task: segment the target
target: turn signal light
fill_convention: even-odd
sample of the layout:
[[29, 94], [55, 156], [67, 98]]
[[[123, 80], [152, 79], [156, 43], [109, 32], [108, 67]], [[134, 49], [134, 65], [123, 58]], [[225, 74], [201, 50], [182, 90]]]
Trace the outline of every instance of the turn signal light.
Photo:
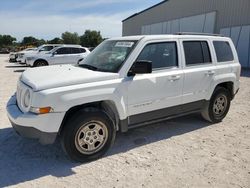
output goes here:
[[53, 112], [53, 109], [50, 107], [43, 107], [41, 108], [31, 107], [30, 111], [36, 114], [44, 114], [48, 113]]

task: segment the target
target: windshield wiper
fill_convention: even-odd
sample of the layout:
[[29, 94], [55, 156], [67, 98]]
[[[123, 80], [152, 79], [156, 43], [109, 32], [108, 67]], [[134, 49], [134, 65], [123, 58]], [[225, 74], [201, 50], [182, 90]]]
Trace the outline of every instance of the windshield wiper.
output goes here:
[[89, 69], [90, 70], [96, 71], [98, 68], [94, 66], [87, 64], [81, 64], [78, 66]]

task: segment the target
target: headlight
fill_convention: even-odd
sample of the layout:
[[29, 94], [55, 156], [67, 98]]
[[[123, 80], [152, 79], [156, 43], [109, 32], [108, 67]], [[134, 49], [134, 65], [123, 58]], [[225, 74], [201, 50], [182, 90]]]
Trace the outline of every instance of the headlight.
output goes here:
[[30, 91], [27, 89], [24, 95], [23, 102], [24, 107], [27, 108], [29, 107], [30, 103], [30, 99], [31, 99], [30, 95]]

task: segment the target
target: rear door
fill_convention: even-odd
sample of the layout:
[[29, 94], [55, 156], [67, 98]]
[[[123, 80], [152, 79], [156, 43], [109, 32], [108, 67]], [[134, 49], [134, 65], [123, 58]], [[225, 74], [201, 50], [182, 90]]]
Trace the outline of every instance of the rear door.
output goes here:
[[79, 61], [80, 60], [83, 58], [81, 54], [82, 53], [82, 49], [81, 48], [73, 47], [75, 48], [71, 48], [71, 63], [73, 64], [77, 64]]
[[214, 60], [211, 54], [211, 50], [212, 46], [211, 42], [208, 40], [201, 40], [197, 39], [195, 40], [181, 40], [182, 45], [184, 54], [183, 55], [185, 60], [184, 71], [183, 99], [183, 104], [187, 104], [182, 107], [187, 107], [186, 111], [198, 109], [201, 107], [210, 89], [216, 71], [215, 67]]

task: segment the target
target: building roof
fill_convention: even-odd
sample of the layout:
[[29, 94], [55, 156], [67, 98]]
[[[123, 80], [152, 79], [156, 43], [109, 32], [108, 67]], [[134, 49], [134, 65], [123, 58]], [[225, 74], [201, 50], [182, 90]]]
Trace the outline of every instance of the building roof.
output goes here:
[[121, 21], [123, 22], [136, 16], [146, 11], [158, 6], [168, 1], [169, 0], [163, 0], [163, 1], [148, 8], [139, 12], [132, 15]]

